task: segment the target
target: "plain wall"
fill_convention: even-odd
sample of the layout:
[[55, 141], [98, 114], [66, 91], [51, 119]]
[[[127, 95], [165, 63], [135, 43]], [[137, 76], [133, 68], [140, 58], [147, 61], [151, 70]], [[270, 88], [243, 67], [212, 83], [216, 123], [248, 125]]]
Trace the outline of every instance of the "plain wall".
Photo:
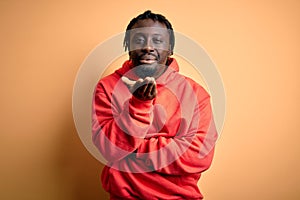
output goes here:
[[254, 199], [269, 200], [281, 199], [296, 200], [300, 198], [299, 182], [300, 178], [299, 140], [300, 64], [299, 55], [300, 51], [300, 2], [296, 0], [252, 1], [204, 1], [200, 0], [183, 1], [159, 0], [147, 1], [126, 0], [118, 1], [11, 1], [2, 0], [0, 4], [0, 56], [1, 60], [0, 75], [0, 118], [1, 122], [0, 137], [0, 199], [57, 200], [107, 199], [108, 195], [102, 190], [99, 178], [103, 165], [94, 158], [83, 146], [77, 134], [72, 117], [72, 92], [76, 74], [85, 58], [94, 47], [114, 35], [125, 30], [129, 20], [147, 9], [164, 14], [172, 23], [175, 30], [192, 38], [204, 47], [216, 64], [223, 79], [227, 98], [225, 124], [216, 148], [216, 152], [212, 166], [203, 176], [199, 183], [202, 192], [207, 200], [250, 200]]

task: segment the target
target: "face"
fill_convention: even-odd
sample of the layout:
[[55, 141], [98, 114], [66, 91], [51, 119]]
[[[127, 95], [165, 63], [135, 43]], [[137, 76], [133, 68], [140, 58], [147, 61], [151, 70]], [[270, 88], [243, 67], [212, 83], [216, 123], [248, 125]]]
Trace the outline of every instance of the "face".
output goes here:
[[153, 21], [152, 19], [146, 19], [144, 20], [140, 20], [134, 25], [130, 31], [130, 47], [129, 51], [130, 58], [133, 62], [137, 74], [141, 77], [152, 76], [154, 77], [162, 73], [166, 69], [167, 59], [171, 55], [170, 46], [170, 36], [168, 30], [164, 24], [157, 21]]

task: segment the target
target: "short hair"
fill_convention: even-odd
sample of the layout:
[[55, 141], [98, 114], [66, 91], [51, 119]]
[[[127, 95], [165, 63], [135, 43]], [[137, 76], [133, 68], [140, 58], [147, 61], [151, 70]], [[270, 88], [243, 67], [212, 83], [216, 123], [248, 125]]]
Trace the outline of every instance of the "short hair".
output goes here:
[[173, 51], [175, 43], [175, 38], [172, 26], [170, 22], [166, 19], [166, 17], [160, 14], [157, 14], [153, 13], [149, 10], [148, 10], [143, 13], [132, 19], [128, 25], [126, 29], [125, 38], [124, 36], [123, 46], [125, 49], [125, 51], [130, 49], [130, 33], [129, 29], [130, 31], [135, 23], [136, 24], [139, 20], [150, 19], [154, 20], [152, 21], [157, 21], [162, 23], [166, 25], [166, 29], [167, 28], [170, 35], [170, 39], [171, 53], [173, 53]]

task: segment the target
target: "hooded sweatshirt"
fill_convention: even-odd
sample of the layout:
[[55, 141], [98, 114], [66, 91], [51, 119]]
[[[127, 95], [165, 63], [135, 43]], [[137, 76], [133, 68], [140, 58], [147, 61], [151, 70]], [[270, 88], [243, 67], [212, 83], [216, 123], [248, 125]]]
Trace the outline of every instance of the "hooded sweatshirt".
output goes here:
[[125, 76], [132, 80], [138, 80], [137, 76], [132, 69], [133, 65], [130, 60], [125, 62], [122, 67], [99, 81], [94, 92], [92, 115], [92, 140], [106, 161], [101, 177], [103, 188], [110, 193], [112, 199], [143, 199], [147, 200], [168, 199], [203, 199], [197, 184], [202, 172], [208, 169], [211, 164], [217, 135], [213, 118], [209, 95], [204, 88], [191, 79], [178, 73], [179, 68], [175, 58], [170, 58], [167, 70], [156, 80], [157, 94], [154, 99], [145, 101], [138, 99], [132, 95], [126, 85], [122, 82], [121, 77]]

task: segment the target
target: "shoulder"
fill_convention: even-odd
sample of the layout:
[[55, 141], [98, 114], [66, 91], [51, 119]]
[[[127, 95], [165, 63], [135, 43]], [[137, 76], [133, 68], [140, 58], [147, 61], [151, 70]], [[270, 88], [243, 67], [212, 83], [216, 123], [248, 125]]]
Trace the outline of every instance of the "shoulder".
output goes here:
[[97, 83], [95, 89], [97, 91], [103, 91], [112, 90], [113, 88], [120, 79], [120, 75], [115, 72], [111, 74], [101, 78]]

